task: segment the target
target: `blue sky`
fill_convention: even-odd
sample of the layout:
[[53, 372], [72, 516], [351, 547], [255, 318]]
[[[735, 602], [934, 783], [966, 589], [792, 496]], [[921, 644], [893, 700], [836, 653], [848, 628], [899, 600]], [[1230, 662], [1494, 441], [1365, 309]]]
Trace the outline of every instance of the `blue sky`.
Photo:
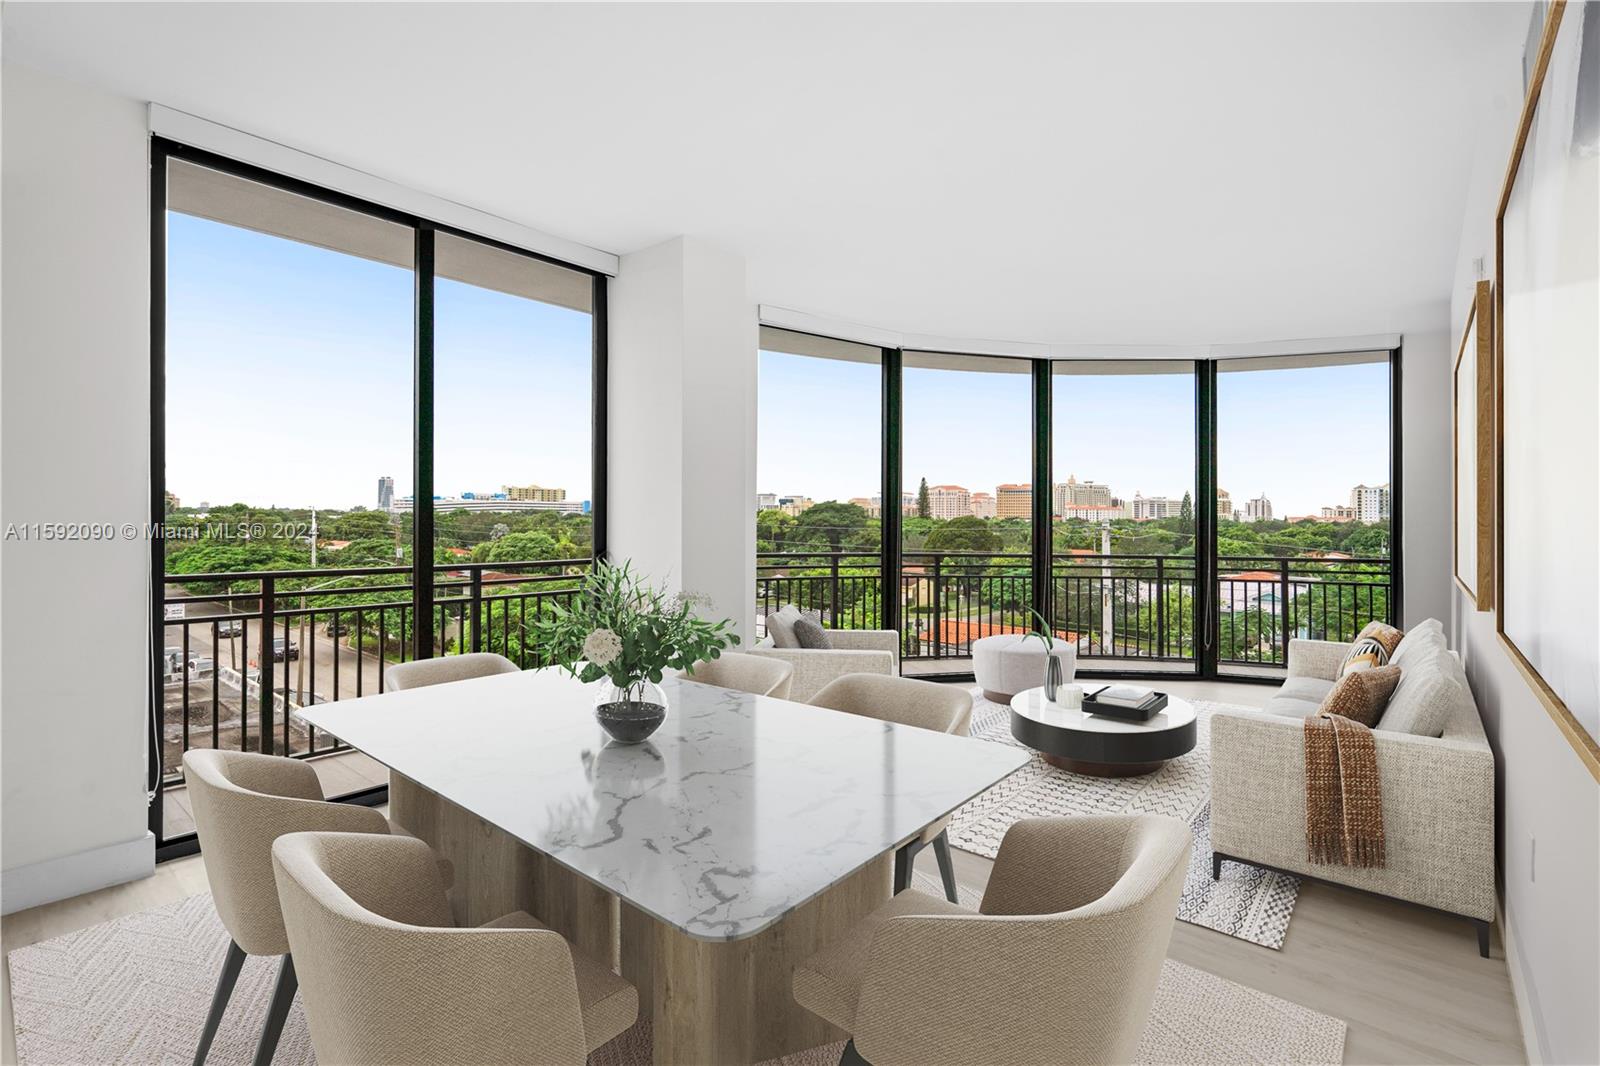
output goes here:
[[[237, 501], [263, 506], [374, 507], [379, 475], [394, 476], [397, 496], [411, 493], [413, 274], [404, 269], [173, 212], [168, 215], [167, 487], [187, 506]], [[436, 492], [448, 495], [532, 482], [567, 489], [571, 500], [590, 496], [590, 315], [441, 278], [436, 284]]]
[[[1388, 367], [1382, 363], [1218, 374], [1218, 481], [1242, 510], [1244, 499], [1266, 492], [1277, 514], [1317, 514], [1322, 506], [1347, 503], [1350, 488], [1359, 483], [1380, 484], [1388, 479]], [[760, 366], [758, 492], [806, 494], [817, 500], [872, 496], [878, 489], [879, 370], [878, 366], [763, 351]], [[1108, 484], [1118, 497], [1178, 495], [1194, 489], [1194, 382], [1191, 374], [1059, 375], [1054, 379], [1053, 468], [1058, 481], [1071, 475]], [[1030, 481], [1029, 377], [1025, 375], [907, 368], [904, 380], [904, 482], [912, 490], [920, 478], [991, 492], [998, 483]]]

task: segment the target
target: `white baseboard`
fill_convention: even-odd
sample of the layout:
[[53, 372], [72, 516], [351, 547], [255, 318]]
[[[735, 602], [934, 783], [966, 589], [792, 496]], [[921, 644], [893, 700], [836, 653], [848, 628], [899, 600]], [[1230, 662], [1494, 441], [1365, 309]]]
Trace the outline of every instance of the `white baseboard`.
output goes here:
[[155, 836], [148, 831], [140, 838], [0, 872], [0, 914], [6, 914], [153, 875], [155, 862]]
[[1535, 1004], [1525, 979], [1523, 964], [1512, 928], [1502, 904], [1497, 916], [1506, 957], [1506, 963], [1527, 1061], [1530, 1066], [1543, 1066], [1546, 1060], [1543, 1051]]

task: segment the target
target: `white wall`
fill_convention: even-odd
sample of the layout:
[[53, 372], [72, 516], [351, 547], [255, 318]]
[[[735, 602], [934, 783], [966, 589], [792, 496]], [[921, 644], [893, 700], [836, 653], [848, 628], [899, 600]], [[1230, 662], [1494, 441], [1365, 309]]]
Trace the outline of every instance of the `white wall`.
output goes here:
[[1403, 609], [1402, 626], [1414, 625], [1430, 617], [1442, 620], [1449, 618], [1451, 581], [1450, 562], [1453, 507], [1450, 390], [1453, 350], [1447, 327], [1448, 308], [1442, 302], [1437, 308], [1438, 330], [1406, 333], [1403, 339], [1401, 363], [1401, 458]]
[[[1600, 789], [1500, 645], [1493, 613], [1478, 613], [1452, 585], [1453, 643], [1460, 650], [1496, 754], [1505, 931], [1531, 1057], [1547, 1063], [1600, 1063], [1600, 814]], [[1520, 61], [1524, 20], [1514, 20], [1498, 65], [1485, 73], [1499, 85], [1495, 107], [1485, 116], [1459, 246], [1451, 306], [1452, 331], [1458, 342], [1478, 275], [1477, 259], [1492, 276], [1494, 257], [1494, 213], [1509, 159], [1522, 96]], [[1448, 395], [1449, 383], [1439, 383], [1440, 395]]]
[[[145, 523], [148, 518], [149, 375], [148, 148], [144, 110], [136, 103], [6, 63], [3, 74], [3, 258], [0, 262], [4, 360], [0, 375], [0, 526], [39, 522]], [[106, 542], [42, 542], [5, 538], [0, 554], [4, 591], [0, 628], [5, 664], [0, 679], [0, 742], [3, 746], [3, 838], [0, 847], [5, 912], [149, 873], [154, 855], [145, 799], [148, 659], [148, 541], [120, 537]]]
[[609, 299], [609, 467], [607, 537], [612, 560], [630, 559], [650, 578], [711, 597], [707, 615], [734, 618], [742, 641], [750, 640], [754, 600], [755, 401], [758, 335], [756, 305], [746, 297], [744, 261], [693, 238], [678, 238], [622, 258]]

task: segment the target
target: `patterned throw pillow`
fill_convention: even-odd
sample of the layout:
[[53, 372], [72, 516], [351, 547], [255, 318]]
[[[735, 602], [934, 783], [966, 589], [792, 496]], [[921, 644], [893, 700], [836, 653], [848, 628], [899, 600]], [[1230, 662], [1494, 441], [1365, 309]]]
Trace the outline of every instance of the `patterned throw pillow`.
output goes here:
[[1404, 635], [1403, 631], [1381, 622], [1371, 621], [1362, 629], [1341, 664], [1340, 677], [1356, 672], [1385, 666], [1398, 647]]
[[1377, 724], [1401, 678], [1401, 668], [1393, 666], [1380, 666], [1348, 673], [1338, 681], [1320, 706], [1319, 711], [1337, 714], [1370, 727]]
[[833, 645], [827, 631], [818, 621], [814, 612], [806, 612], [794, 623], [793, 632], [800, 648], [807, 649], [831, 649]]

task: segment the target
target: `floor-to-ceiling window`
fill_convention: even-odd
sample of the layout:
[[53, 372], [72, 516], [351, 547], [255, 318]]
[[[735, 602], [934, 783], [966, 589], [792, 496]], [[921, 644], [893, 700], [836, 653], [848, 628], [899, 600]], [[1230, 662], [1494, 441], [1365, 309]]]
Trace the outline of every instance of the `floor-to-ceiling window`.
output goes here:
[[1197, 547], [1195, 433], [1196, 404], [1195, 367], [1193, 361], [1144, 360], [1059, 360], [1052, 363], [1051, 613], [1058, 637], [1075, 643], [1080, 668], [1193, 671], [1196, 667], [1195, 563]]
[[901, 413], [902, 522], [900, 588], [903, 670], [908, 673], [970, 669], [971, 643], [987, 635], [1028, 631], [1032, 589], [1034, 419], [1031, 363], [1027, 360], [908, 351], [903, 354]]
[[763, 326], [759, 369], [757, 497], [753, 502], [757, 534], [757, 574], [756, 633], [764, 635], [766, 615], [788, 602], [820, 613], [829, 628], [876, 628], [882, 622], [884, 585], [881, 569], [882, 520], [882, 352], [878, 348]]
[[1215, 617], [1217, 670], [1236, 674], [1281, 673], [1289, 641], [1297, 636], [1349, 641], [1369, 620], [1391, 618], [1393, 591], [1392, 409], [1392, 354], [1382, 351], [1331, 355], [1221, 360], [1216, 367], [1216, 454], [1218, 497]]
[[[1033, 626], [1030, 605], [1046, 612], [1057, 638], [1074, 642], [1082, 671], [1282, 677], [1289, 640], [1298, 635], [1347, 641], [1368, 621], [1397, 615], [1398, 427], [1392, 401], [1401, 355], [1386, 351], [1228, 359], [1046, 360], [882, 349], [764, 328], [759, 422], [758, 619], [785, 601], [818, 608], [834, 626], [874, 625], [868, 593], [835, 592], [826, 554], [800, 558], [800, 550], [860, 548], [848, 562], [865, 572], [876, 549], [899, 587], [881, 603], [883, 622], [899, 628], [906, 674], [948, 674], [969, 671], [972, 640]], [[810, 520], [839, 541], [791, 538], [802, 514], [820, 503], [834, 504]], [[835, 601], [867, 610], [832, 611]]]
[[167, 855], [192, 846], [192, 818], [182, 780], [181, 755], [192, 746], [258, 751], [313, 759], [327, 795], [373, 794], [387, 780], [383, 769], [299, 722], [297, 707], [383, 691], [385, 666], [411, 658], [493, 647], [529, 664], [538, 656], [521, 641], [523, 619], [569, 591], [596, 549], [596, 379], [602, 278], [214, 156], [156, 139], [153, 233], [153, 516], [165, 529], [153, 542], [152, 565], [163, 578], [151, 614], [161, 640], [152, 662], [158, 796], [151, 820]]

